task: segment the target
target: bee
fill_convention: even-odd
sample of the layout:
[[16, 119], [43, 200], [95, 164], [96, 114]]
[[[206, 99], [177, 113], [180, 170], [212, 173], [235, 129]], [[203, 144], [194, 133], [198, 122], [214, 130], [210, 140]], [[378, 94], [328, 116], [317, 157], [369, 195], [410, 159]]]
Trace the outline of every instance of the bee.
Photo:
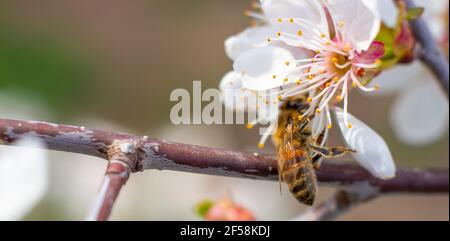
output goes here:
[[318, 137], [314, 138], [311, 131], [311, 124], [313, 116], [303, 117], [304, 113], [308, 110], [310, 106], [305, 97], [296, 97], [287, 100], [280, 108], [277, 128], [272, 138], [278, 153], [279, 180], [287, 183], [289, 190], [299, 202], [311, 206], [313, 205], [317, 190], [317, 182], [315, 170], [319, 168], [322, 157], [330, 158], [340, 156], [350, 152], [354, 152], [353, 150], [343, 147], [321, 147], [324, 137], [324, 130]]

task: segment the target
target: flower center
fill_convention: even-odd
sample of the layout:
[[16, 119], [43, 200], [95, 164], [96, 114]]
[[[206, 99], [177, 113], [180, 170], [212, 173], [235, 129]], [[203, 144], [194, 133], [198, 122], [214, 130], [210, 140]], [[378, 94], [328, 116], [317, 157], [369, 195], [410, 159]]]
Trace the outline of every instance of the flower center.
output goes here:
[[349, 58], [348, 56], [340, 54], [340, 53], [331, 52], [327, 58], [327, 67], [329, 72], [333, 75], [339, 78], [343, 76], [350, 70], [352, 66], [352, 62]]

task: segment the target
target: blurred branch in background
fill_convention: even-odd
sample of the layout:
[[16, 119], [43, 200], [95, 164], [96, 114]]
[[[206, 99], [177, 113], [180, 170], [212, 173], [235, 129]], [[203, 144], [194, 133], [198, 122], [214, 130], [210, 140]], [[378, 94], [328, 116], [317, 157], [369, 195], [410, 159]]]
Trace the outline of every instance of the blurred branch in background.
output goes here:
[[[417, 56], [431, 71], [436, 78], [448, 97], [449, 91], [449, 65], [447, 59], [443, 53], [441, 49], [434, 39], [425, 21], [422, 17], [410, 21], [412, 31], [416, 40], [419, 44], [419, 48], [417, 51]], [[400, 3], [404, 3], [408, 9], [412, 9], [416, 7], [416, 6], [413, 0], [394, 0], [395, 2]]]
[[[82, 127], [54, 124], [42, 122], [0, 119], [0, 137], [4, 144], [10, 144], [23, 137], [36, 137], [45, 143], [48, 149], [89, 155], [98, 157], [108, 160], [109, 164], [98, 200], [91, 214], [88, 219], [99, 220], [105, 220], [109, 217], [113, 204], [130, 173], [142, 171], [148, 169], [169, 170], [234, 177], [278, 181], [277, 161], [274, 157], [255, 153], [246, 153], [227, 150], [182, 144], [126, 134], [89, 129]], [[361, 193], [448, 193], [449, 187], [449, 169], [431, 170], [398, 170], [395, 178], [388, 180], [380, 180], [370, 175], [367, 171], [356, 165], [325, 162], [317, 172], [318, 182], [327, 183]]]

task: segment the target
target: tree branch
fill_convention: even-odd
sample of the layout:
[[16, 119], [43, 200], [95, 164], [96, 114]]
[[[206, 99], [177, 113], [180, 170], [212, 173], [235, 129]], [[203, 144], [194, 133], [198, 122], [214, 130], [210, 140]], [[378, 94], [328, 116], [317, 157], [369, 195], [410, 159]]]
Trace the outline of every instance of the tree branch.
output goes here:
[[[436, 42], [422, 16], [417, 19], [410, 21], [411, 28], [416, 40], [420, 46], [417, 53], [420, 60], [428, 67], [439, 82], [442, 87], [445, 91], [448, 98], [449, 90], [449, 65], [447, 59], [439, 46]], [[409, 10], [410, 9], [416, 7], [416, 6], [413, 0], [403, 0]]]
[[[89, 155], [111, 160], [111, 150], [118, 149], [128, 157], [121, 161], [128, 163], [131, 172], [137, 172], [149, 169], [169, 170], [234, 177], [278, 181], [276, 157], [255, 153], [248, 153], [176, 143], [127, 134], [103, 131], [74, 126], [61, 125], [42, 122], [0, 119], [0, 137], [5, 144], [10, 144], [22, 137], [30, 136], [40, 139], [46, 144], [48, 149]], [[379, 180], [357, 165], [329, 161], [324, 163], [317, 172], [317, 176], [320, 182], [343, 186], [368, 185], [378, 189], [382, 193], [398, 192], [435, 193], [448, 193], [449, 185], [448, 169], [434, 170], [414, 170], [402, 169], [398, 170], [396, 178], [388, 180]]]

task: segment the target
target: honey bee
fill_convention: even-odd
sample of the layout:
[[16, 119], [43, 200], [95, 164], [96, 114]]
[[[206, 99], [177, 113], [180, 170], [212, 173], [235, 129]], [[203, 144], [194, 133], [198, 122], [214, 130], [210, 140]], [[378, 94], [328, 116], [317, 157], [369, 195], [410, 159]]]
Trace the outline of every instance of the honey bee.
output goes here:
[[343, 155], [350, 152], [354, 152], [353, 150], [343, 147], [321, 147], [324, 136], [324, 131], [316, 138], [312, 137], [311, 127], [312, 117], [303, 117], [303, 114], [309, 109], [309, 104], [304, 97], [296, 97], [287, 100], [280, 108], [278, 126], [272, 138], [278, 152], [279, 180], [286, 182], [290, 191], [298, 201], [307, 205], [312, 206], [317, 192], [317, 182], [315, 170], [319, 168], [321, 158], [325, 157], [329, 158]]

